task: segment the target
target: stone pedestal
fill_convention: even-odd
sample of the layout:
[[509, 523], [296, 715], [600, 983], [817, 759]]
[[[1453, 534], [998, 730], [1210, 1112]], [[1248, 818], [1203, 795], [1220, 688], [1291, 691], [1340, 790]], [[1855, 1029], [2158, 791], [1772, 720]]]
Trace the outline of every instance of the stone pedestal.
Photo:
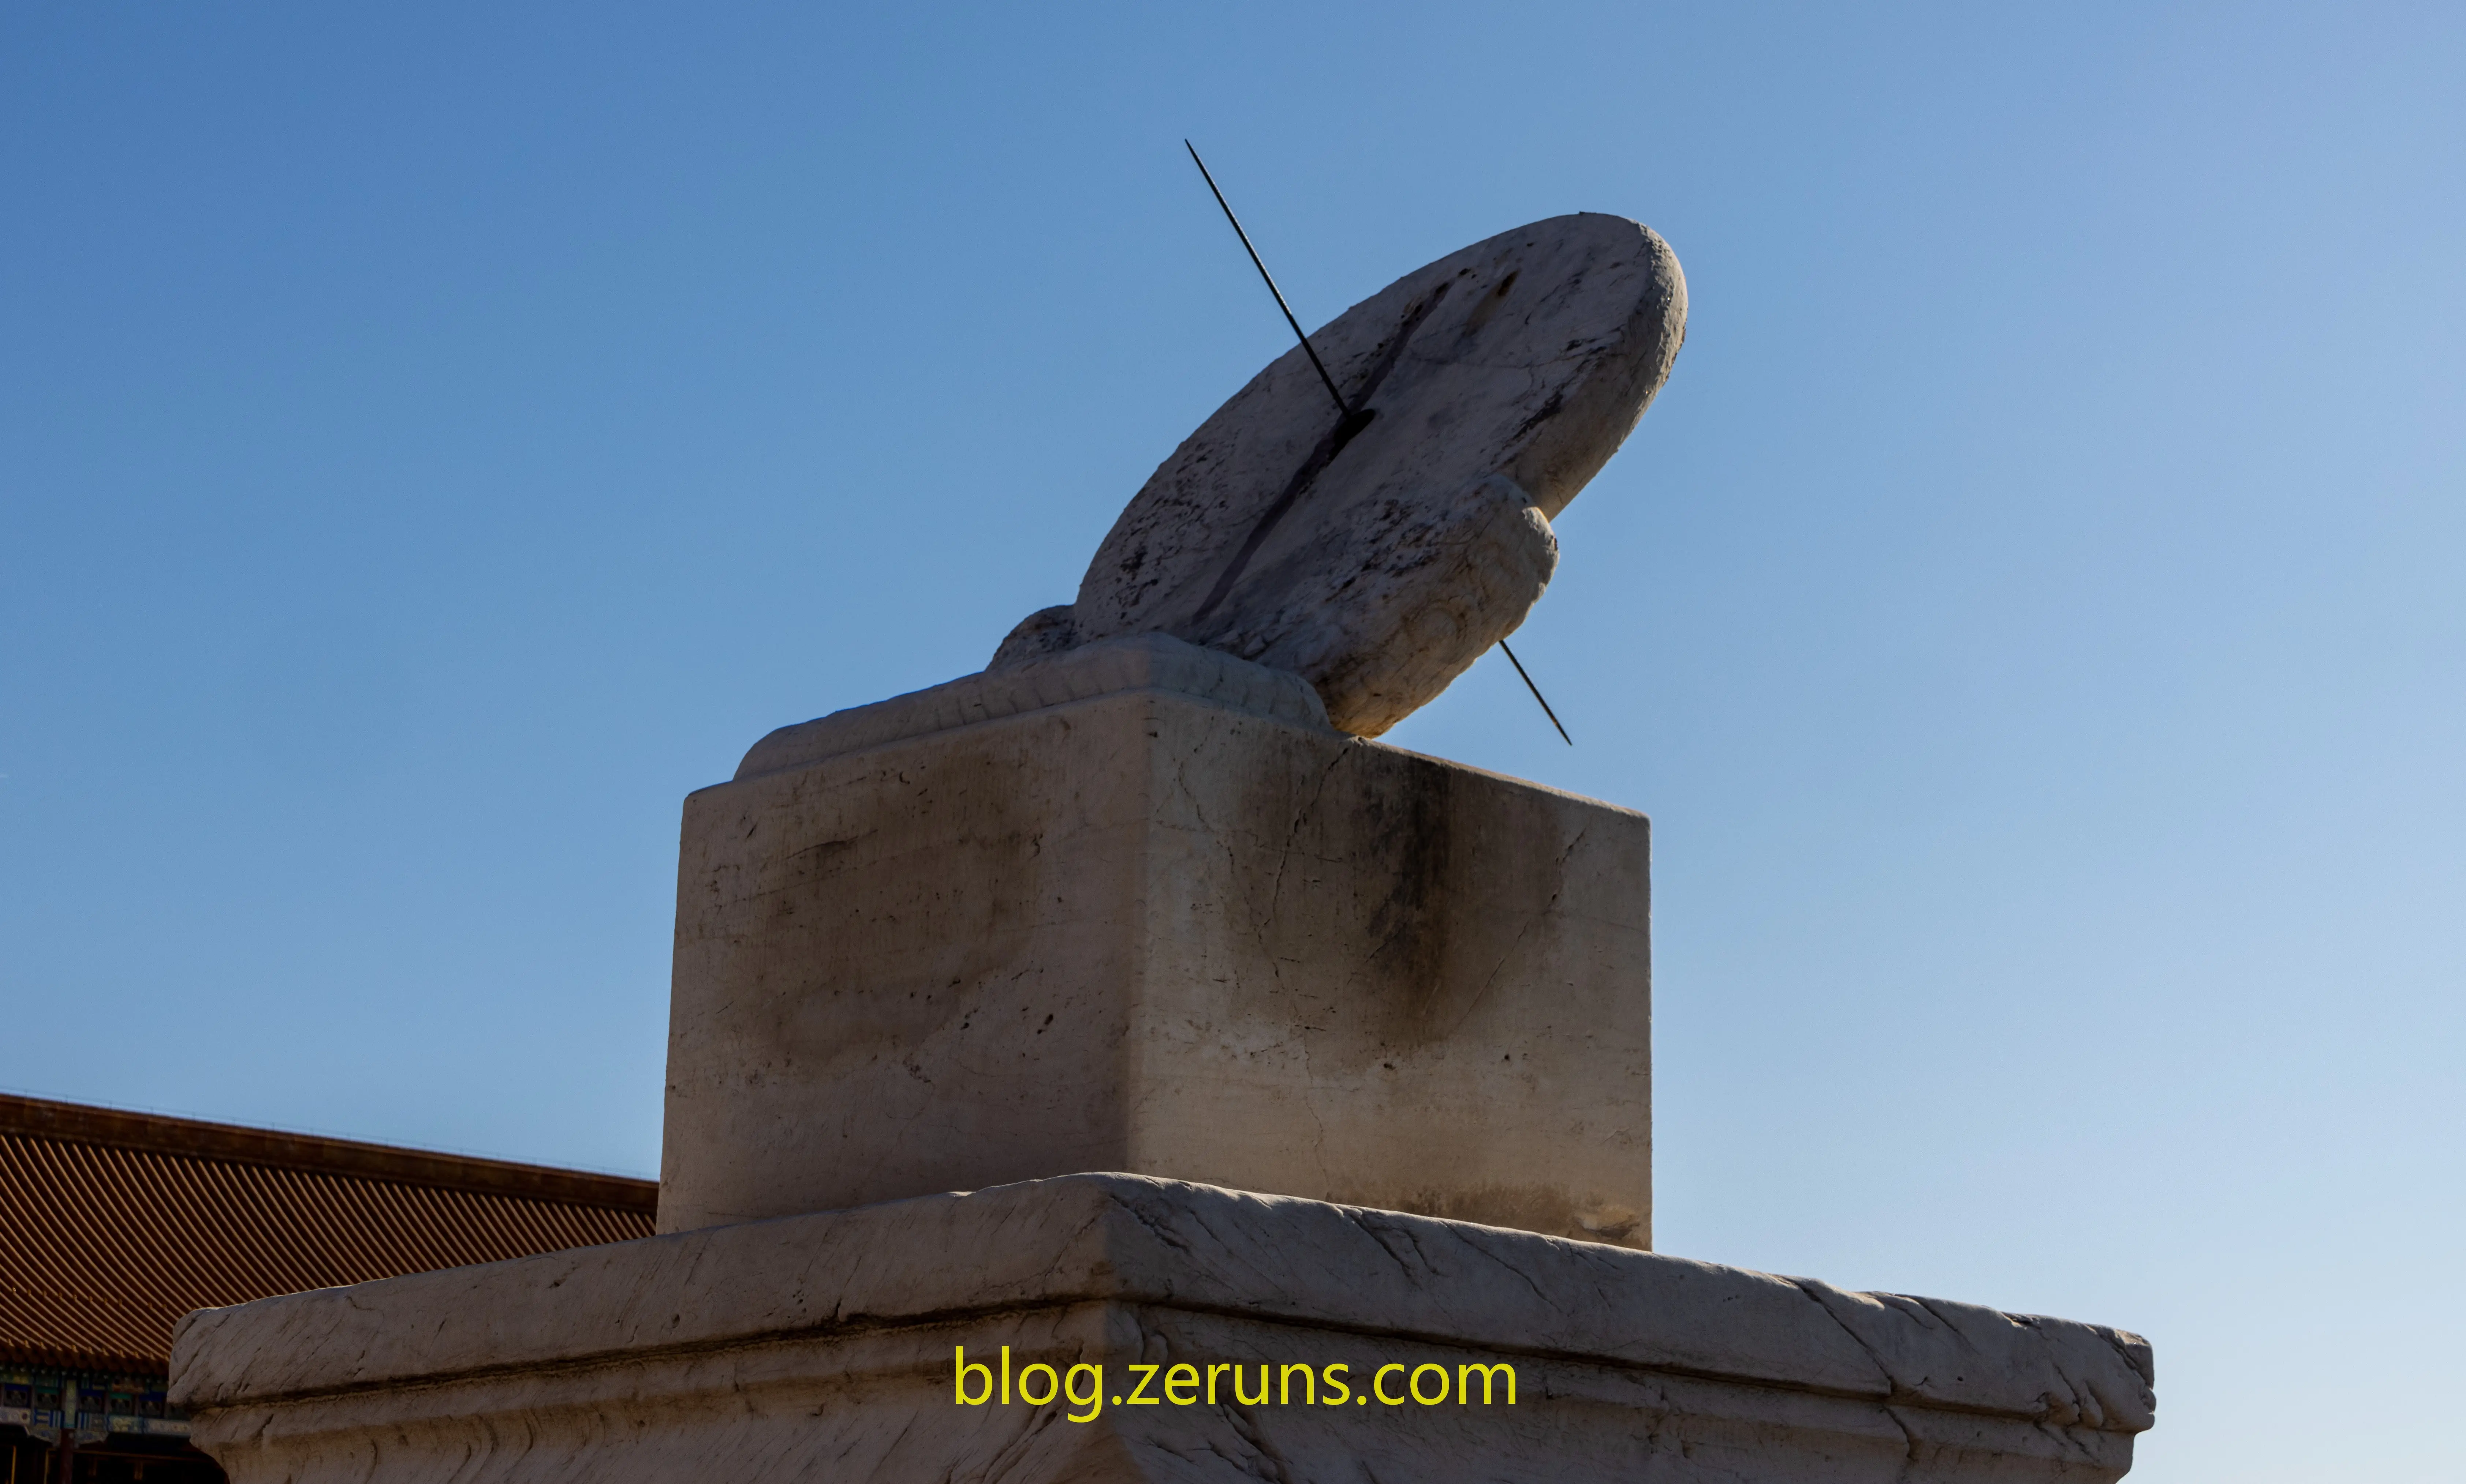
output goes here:
[[1664, 1480], [1675, 1483], [2114, 1480], [2152, 1415], [2148, 1346], [2117, 1331], [1932, 1300], [1868, 1294], [1631, 1250], [1432, 1219], [1121, 1176], [1076, 1177], [668, 1236], [276, 1299], [190, 1316], [174, 1346], [175, 1399], [236, 1484], [587, 1481], [599, 1484], [816, 1479], [1064, 1481]]
[[665, 1232], [1102, 1168], [1650, 1245], [1648, 822], [1637, 813], [1338, 733], [1299, 678], [1148, 634], [783, 730], [753, 749], [735, 781], [692, 795], [684, 812], [660, 1225]]
[[782, 730], [685, 807], [660, 1226], [655, 1238], [192, 1314], [174, 1347], [173, 1396], [236, 1484], [760, 1481], [1653, 1480], [1734, 1484], [2116, 1479], [2151, 1417], [2149, 1347], [2119, 1331], [1725, 1270], [1650, 1253], [1648, 825], [1638, 814], [1338, 734], [1301, 680], [1146, 635]]

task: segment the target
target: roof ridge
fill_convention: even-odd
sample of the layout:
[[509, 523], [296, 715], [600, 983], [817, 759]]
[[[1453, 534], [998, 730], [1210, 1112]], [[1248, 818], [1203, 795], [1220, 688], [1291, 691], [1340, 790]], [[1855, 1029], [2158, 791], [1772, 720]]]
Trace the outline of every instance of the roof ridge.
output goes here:
[[658, 1182], [555, 1167], [276, 1131], [0, 1093], [0, 1134], [231, 1163], [656, 1215]]

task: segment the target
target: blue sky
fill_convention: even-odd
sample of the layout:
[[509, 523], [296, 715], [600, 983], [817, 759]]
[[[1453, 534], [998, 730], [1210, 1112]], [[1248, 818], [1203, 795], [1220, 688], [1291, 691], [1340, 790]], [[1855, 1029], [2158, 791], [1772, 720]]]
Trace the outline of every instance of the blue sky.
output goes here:
[[2466, 1376], [2444, 1324], [2460, 1298], [2466, 976], [2466, 12], [2437, 6], [855, 8], [16, 5], [0, 22], [0, 1088], [641, 1173], [655, 1168], [678, 804], [770, 728], [973, 670], [1019, 616], [1069, 596], [1089, 551], [1149, 470], [1287, 336], [1179, 147], [1197, 139], [1308, 324], [1468, 240], [1572, 209], [1636, 215], [1672, 241], [1691, 281], [1691, 340], [1642, 430], [1559, 522], [1561, 569], [1516, 645], [1577, 738], [1563, 747], [1493, 656], [1391, 740], [1645, 809], [1656, 819], [1658, 1238], [1679, 1254], [2129, 1326], [2157, 1342], [2162, 1413], [2136, 1479], [2454, 1478], [2444, 1416]]

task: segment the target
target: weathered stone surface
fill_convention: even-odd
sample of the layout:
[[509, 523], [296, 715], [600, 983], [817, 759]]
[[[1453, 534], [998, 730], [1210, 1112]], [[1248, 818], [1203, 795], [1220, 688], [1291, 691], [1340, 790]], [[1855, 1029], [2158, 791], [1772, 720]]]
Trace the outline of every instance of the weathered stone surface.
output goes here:
[[1072, 606], [1033, 615], [999, 648], [997, 667], [1117, 635], [1158, 630], [1302, 676], [1317, 687], [1336, 727], [1375, 736], [1430, 699], [1522, 620], [1554, 572], [1558, 549], [1549, 523], [1621, 445], [1666, 377], [1685, 334], [1685, 283], [1674, 256], [1658, 236], [1627, 218], [1581, 213], [1534, 223], [1470, 246], [1406, 276], [1311, 337], [1354, 413], [1343, 419], [1299, 347], [1271, 364], [1188, 438], [1132, 501], [1091, 561]]
[[1020, 621], [1003, 640], [986, 669], [996, 671], [1065, 653], [1079, 642], [1073, 607], [1065, 604], [1041, 609]]
[[1032, 667], [986, 672], [773, 731], [749, 751], [733, 776], [738, 781], [916, 737], [1109, 694], [1150, 688], [1313, 730], [1330, 730], [1316, 692], [1297, 676], [1244, 662], [1158, 634], [1144, 633], [1049, 655]]
[[1648, 1246], [1650, 1225], [1648, 822], [1636, 813], [1342, 735], [1321, 722], [1303, 682], [1162, 636], [1146, 634], [776, 731], [750, 753], [738, 778], [687, 800], [681, 867], [660, 1225], [676, 1230], [1095, 1169], [1121, 1169]]
[[[2113, 1480], [2154, 1412], [2148, 1345], [2115, 1330], [1917, 1299], [1863, 1294], [1674, 1258], [1419, 1217], [1113, 1175], [1089, 1175], [677, 1235], [281, 1298], [191, 1315], [175, 1341], [173, 1395], [236, 1484], [425, 1481], [870, 1478], [888, 1480], [1554, 1480], [1646, 1477], [1684, 1481]], [[1413, 1404], [1301, 1402], [1130, 1405], [1134, 1363], [1332, 1364], [1356, 1391], [1392, 1362], [1388, 1395], [1403, 1395], [1412, 1367], [1506, 1362], [1515, 1369], [1515, 1402]], [[956, 1403], [953, 1350], [994, 1360], [1007, 1344], [1016, 1363], [1101, 1364], [1100, 1407]]]

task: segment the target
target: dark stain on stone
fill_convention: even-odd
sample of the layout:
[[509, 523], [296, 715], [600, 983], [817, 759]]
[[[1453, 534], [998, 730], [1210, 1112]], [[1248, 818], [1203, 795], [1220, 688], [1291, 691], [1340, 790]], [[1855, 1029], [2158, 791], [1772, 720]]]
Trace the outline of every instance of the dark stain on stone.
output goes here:
[[1391, 872], [1390, 891], [1373, 911], [1368, 927], [1376, 947], [1366, 967], [1371, 979], [1396, 1011], [1392, 1031], [1404, 1044], [1423, 1041], [1440, 1032], [1431, 1018], [1449, 967], [1459, 860], [1452, 771], [1418, 762], [1404, 769], [1379, 802], [1372, 821], [1376, 845], [1385, 854]]
[[[757, 898], [797, 926], [765, 932], [754, 974], [782, 989], [783, 1042], [800, 1056], [830, 1059], [883, 1046], [916, 1046], [945, 1025], [962, 1029], [977, 1005], [976, 988], [1002, 969], [1035, 921], [1043, 831], [1020, 803], [1018, 763], [986, 747], [954, 749], [926, 764], [905, 798], [874, 793], [825, 842], [751, 862]], [[948, 863], [922, 890], [911, 862], [935, 855]]]
[[1511, 440], [1519, 439], [1543, 423], [1557, 416], [1563, 409], [1563, 393], [1555, 389], [1543, 405], [1520, 423], [1511, 436]]

